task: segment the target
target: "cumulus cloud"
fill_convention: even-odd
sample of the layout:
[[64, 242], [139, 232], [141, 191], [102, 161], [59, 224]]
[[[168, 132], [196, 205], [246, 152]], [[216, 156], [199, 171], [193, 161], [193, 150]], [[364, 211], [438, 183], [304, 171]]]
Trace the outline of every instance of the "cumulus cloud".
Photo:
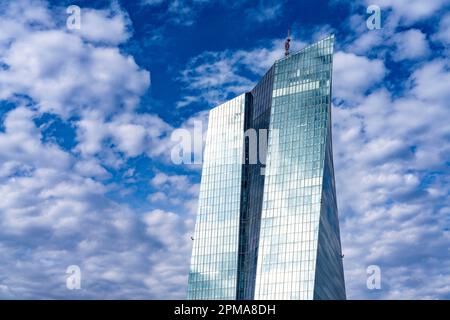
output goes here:
[[427, 56], [430, 52], [427, 40], [425, 34], [419, 30], [415, 29], [410, 29], [403, 32], [396, 33], [393, 38], [393, 42], [395, 43], [396, 49], [392, 56], [394, 60], [398, 61], [405, 60], [413, 60], [423, 58]]
[[125, 42], [131, 35], [130, 28], [131, 30], [131, 22], [128, 16], [124, 11], [111, 9], [109, 10], [82, 9], [82, 17], [80, 29], [75, 29], [72, 31], [81, 34], [82, 38], [88, 41], [106, 44], [115, 45]]
[[[181, 218], [178, 214], [157, 209], [147, 213], [142, 217], [146, 225], [146, 233], [151, 237], [164, 244], [163, 249], [154, 252], [149, 258], [152, 268], [152, 272], [159, 276], [148, 276], [145, 280], [146, 285], [166, 298], [185, 298], [184, 294], [180, 294], [180, 288], [184, 288], [187, 281], [187, 277], [189, 270], [189, 266], [186, 262], [192, 247], [192, 242], [189, 236], [194, 224], [194, 219], [187, 217]], [[176, 232], [176, 236], [172, 235]]]
[[[369, 16], [360, 13], [360, 12], [352, 14], [344, 23], [349, 32], [345, 34], [346, 51], [358, 54], [385, 59], [390, 58], [395, 61], [408, 60], [416, 60], [427, 57], [431, 52], [428, 42], [430, 38], [423, 30], [416, 29], [418, 24], [435, 19], [439, 12], [445, 8], [447, 1], [436, 0], [426, 4], [421, 1], [393, 1], [387, 0], [376, 3], [365, 1], [365, 6], [373, 5], [377, 5], [381, 7], [381, 29], [369, 30], [366, 26], [366, 20]], [[436, 40], [445, 34], [445, 19], [440, 19], [441, 30], [433, 38]]]
[[8, 49], [3, 52], [3, 63], [8, 67], [0, 71], [0, 80], [3, 84], [0, 90], [0, 98], [5, 99], [13, 99], [16, 94], [26, 94], [36, 102], [41, 112], [49, 112], [57, 114], [65, 118], [79, 114], [84, 109], [99, 109], [106, 113], [111, 113], [120, 108], [131, 109], [135, 107], [139, 97], [147, 88], [149, 84], [149, 73], [144, 70], [140, 70], [131, 56], [125, 57], [119, 52], [118, 48], [106, 47], [95, 47], [85, 42], [78, 36], [59, 30], [45, 30], [30, 33], [15, 39]]
[[[66, 155], [55, 146], [50, 144], [43, 149], [39, 147], [41, 137], [39, 132], [32, 121], [34, 112], [24, 107], [18, 107], [9, 113], [3, 123], [5, 130], [4, 134], [0, 134], [0, 144], [3, 154], [3, 163], [10, 161], [24, 166], [31, 161], [36, 161], [38, 165], [45, 167], [52, 167], [55, 160], [58, 166], [62, 169], [66, 168], [69, 160]], [[15, 167], [11, 165], [9, 167], [11, 171]]]
[[387, 72], [383, 62], [378, 59], [371, 60], [366, 57], [344, 52], [338, 52], [334, 55], [333, 76], [333, 86], [335, 98], [336, 97], [343, 99], [356, 100], [364, 95], [368, 89], [381, 81]]
[[[450, 150], [446, 143], [450, 128], [444, 115], [449, 111], [444, 101], [436, 98], [438, 92], [428, 92], [448, 75], [441, 61], [431, 61], [413, 73], [406, 81], [414, 84], [399, 96], [394, 97], [385, 89], [380, 89], [365, 97], [357, 104], [349, 108], [346, 100], [342, 106], [334, 108], [334, 145], [339, 207], [342, 221], [341, 232], [345, 257], [345, 268], [349, 298], [415, 299], [420, 298], [434, 299], [446, 297], [447, 283], [439, 282], [446, 277], [449, 264], [447, 243], [449, 238], [445, 195], [448, 191], [445, 177], [432, 173], [444, 169]], [[373, 264], [381, 266], [383, 287], [381, 291], [370, 291], [365, 287], [366, 267]], [[420, 250], [416, 250], [417, 243], [425, 244]], [[440, 187], [447, 191], [436, 192]]]
[[[153, 202], [168, 201], [172, 204], [177, 205], [181, 204], [184, 201], [186, 201], [186, 195], [191, 196], [194, 200], [198, 194], [199, 190], [199, 185], [192, 182], [191, 178], [187, 175], [169, 175], [165, 173], [161, 172], [156, 172], [155, 176], [151, 179], [150, 184], [152, 186], [158, 191], [155, 193], [150, 195], [148, 199]], [[190, 209], [190, 213], [193, 214], [195, 213], [196, 205], [195, 203], [188, 203]]]
[[[54, 16], [60, 9], [50, 9], [45, 1], [20, 1], [1, 3], [0, 54], [2, 66], [0, 70], [0, 99], [11, 103], [12, 109], [3, 111], [0, 134], [0, 190], [3, 200], [0, 206], [0, 256], [2, 260], [0, 286], [0, 296], [6, 298], [183, 298], [188, 265], [182, 263], [189, 259], [190, 241], [186, 233], [193, 221], [169, 212], [170, 219], [158, 221], [158, 208], [148, 212], [137, 211], [111, 197], [109, 193], [117, 190], [118, 186], [111, 180], [125, 160], [117, 154], [132, 158], [142, 154], [156, 158], [168, 150], [163, 141], [173, 128], [156, 115], [136, 113], [135, 108], [149, 85], [149, 72], [140, 68], [131, 57], [121, 52], [117, 46], [131, 36], [128, 17], [120, 8], [100, 10], [86, 9], [81, 12], [86, 14], [81, 30], [69, 31], [55, 22]], [[75, 145], [73, 149], [62, 146], [52, 139], [44, 139], [45, 124], [39, 128], [36, 122], [48, 113], [58, 117], [75, 131]], [[82, 290], [70, 291], [65, 288], [66, 268], [74, 264], [80, 266], [82, 273]], [[182, 212], [191, 212], [194, 206], [188, 194], [185, 204], [179, 200], [176, 206]], [[163, 238], [153, 232], [156, 228], [171, 230]], [[92, 29], [99, 26], [105, 27], [98, 31]]]
[[[448, 0], [430, 0], [426, 2], [419, 0], [381, 0], [376, 3], [383, 9], [389, 9], [393, 11], [392, 13], [400, 20], [402, 24], [409, 25], [423, 20], [429, 18], [443, 8], [449, 3]], [[374, 3], [369, 0], [365, 0], [366, 5], [370, 5]]]
[[[112, 162], [120, 163], [120, 159], [114, 159], [113, 151], [121, 152], [127, 157], [134, 157], [143, 154], [157, 157], [168, 150], [163, 142], [172, 127], [155, 115], [135, 113], [135, 108], [150, 84], [149, 72], [140, 68], [135, 62], [132, 56], [123, 54], [116, 46], [129, 38], [131, 27], [128, 15], [118, 8], [101, 10], [82, 9], [82, 24], [80, 30], [66, 30], [64, 26], [58, 29], [51, 21], [51, 13], [44, 2], [30, 2], [22, 0], [5, 6], [3, 24], [16, 26], [4, 32], [0, 38], [0, 48], [2, 48], [2, 62], [5, 67], [0, 69], [0, 99], [16, 101], [18, 95], [31, 98], [40, 113], [52, 113], [65, 119], [78, 118], [75, 122], [78, 144], [75, 149], [85, 156], [108, 152]], [[105, 150], [105, 146], [114, 145], [113, 150]], [[20, 9], [22, 18], [15, 19]]]
[[[95, 159], [79, 160], [73, 155], [51, 143], [44, 143], [33, 120], [36, 113], [25, 107], [18, 107], [7, 113], [4, 122], [4, 132], [0, 134], [0, 191], [4, 198], [0, 206], [1, 238], [0, 255], [4, 262], [1, 267], [2, 298], [95, 298], [100, 295], [105, 298], [181, 298], [188, 267], [184, 262], [190, 255], [190, 241], [187, 235], [193, 220], [170, 212], [167, 219], [161, 219], [162, 211], [156, 210], [142, 215], [123, 204], [119, 204], [106, 196], [114, 186], [95, 180], [108, 178], [108, 174]], [[65, 269], [72, 264], [79, 265], [82, 271], [82, 290], [73, 293], [65, 289]], [[156, 184], [162, 188], [165, 183], [172, 183], [180, 188], [183, 181], [185, 189], [193, 190], [186, 178], [177, 179], [171, 175]], [[187, 208], [192, 204], [180, 203]]]
[[415, 71], [411, 77], [414, 82], [413, 92], [417, 97], [443, 103], [449, 99], [450, 95], [447, 85], [450, 80], [449, 65], [448, 61], [438, 59], [431, 61]]
[[437, 32], [434, 36], [435, 39], [441, 42], [446, 45], [450, 44], [450, 14], [447, 14], [441, 18], [439, 25], [439, 28]]
[[160, 156], [167, 151], [167, 146], [164, 142], [173, 128], [157, 116], [148, 114], [140, 114], [129, 112], [124, 112], [117, 115], [106, 121], [103, 114], [96, 111], [84, 113], [82, 119], [77, 122], [77, 128], [78, 144], [76, 149], [86, 156], [94, 155], [104, 152], [106, 146], [113, 144], [113, 149], [124, 154], [128, 157], [134, 157], [141, 154], [147, 154], [155, 157]]

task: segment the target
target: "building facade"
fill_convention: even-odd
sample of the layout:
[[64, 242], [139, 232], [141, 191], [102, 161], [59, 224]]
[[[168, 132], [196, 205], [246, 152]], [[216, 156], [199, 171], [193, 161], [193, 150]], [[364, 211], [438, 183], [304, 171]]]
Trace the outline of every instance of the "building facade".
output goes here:
[[199, 199], [199, 204], [188, 284], [187, 299], [228, 299], [232, 300], [273, 299], [346, 299], [333, 164], [331, 125], [331, 80], [334, 36], [329, 36], [297, 52], [275, 62], [254, 89], [210, 110]]

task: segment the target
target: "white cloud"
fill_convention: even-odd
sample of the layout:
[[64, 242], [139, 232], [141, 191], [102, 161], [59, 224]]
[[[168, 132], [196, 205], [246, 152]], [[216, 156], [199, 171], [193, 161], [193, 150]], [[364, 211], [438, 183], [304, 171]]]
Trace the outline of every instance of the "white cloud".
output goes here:
[[148, 258], [151, 265], [152, 272], [159, 276], [149, 276], [144, 279], [147, 286], [158, 292], [161, 292], [162, 296], [168, 298], [184, 298], [184, 295], [173, 294], [180, 290], [180, 283], [182, 288], [186, 288], [189, 266], [186, 262], [191, 251], [192, 243], [189, 232], [193, 229], [194, 221], [192, 218], [181, 217], [173, 212], [169, 212], [157, 209], [147, 213], [142, 217], [147, 227], [146, 232], [150, 236], [165, 244], [166, 249], [157, 251]]
[[19, 107], [10, 112], [4, 121], [5, 133], [0, 133], [0, 145], [2, 162], [7, 165], [8, 170], [4, 169], [5, 175], [11, 175], [17, 170], [26, 169], [29, 164], [38, 165], [44, 168], [57, 168], [63, 170], [67, 168], [70, 164], [70, 159], [65, 153], [60, 151], [55, 145], [49, 144], [41, 148], [40, 141], [41, 136], [38, 130], [35, 126], [32, 120], [35, 113], [24, 107]]
[[[382, 7], [381, 14], [381, 29], [369, 30], [366, 25], [366, 20], [368, 15], [355, 14], [351, 16], [345, 24], [349, 32], [346, 36], [345, 41], [350, 43], [346, 47], [346, 51], [371, 57], [375, 56], [386, 60], [388, 55], [397, 62], [404, 59], [413, 60], [426, 57], [430, 52], [426, 34], [421, 30], [413, 28], [409, 29], [405, 29], [405, 20], [401, 17], [406, 11], [397, 12], [395, 8], [391, 11], [387, 10], [389, 0], [382, 3], [377, 3]], [[414, 21], [410, 21], [406, 25], [410, 24], [414, 25]]]
[[400, 32], [395, 34], [392, 39], [396, 47], [396, 51], [392, 54], [392, 58], [396, 61], [407, 60], [413, 60], [423, 58], [427, 56], [430, 52], [429, 46], [425, 34], [419, 30], [415, 29], [410, 29], [406, 31]]
[[78, 144], [75, 150], [88, 157], [95, 155], [105, 156], [105, 153], [112, 152], [118, 152], [122, 153], [127, 157], [134, 157], [143, 154], [156, 158], [161, 157], [168, 160], [170, 154], [169, 151], [172, 144], [169, 140], [170, 133], [173, 129], [171, 126], [157, 116], [149, 114], [140, 114], [132, 112], [125, 112], [117, 115], [105, 121], [103, 114], [94, 111], [83, 113], [83, 117], [77, 123], [77, 136]]
[[163, 192], [155, 192], [151, 194], [146, 198], [151, 202], [155, 202], [166, 201], [167, 199], [167, 195]]
[[[388, 299], [436, 299], [448, 296], [445, 270], [449, 270], [448, 249], [449, 234], [445, 214], [445, 196], [448, 192], [447, 179], [436, 172], [446, 172], [446, 162], [450, 153], [447, 141], [450, 131], [450, 127], [446, 121], [448, 94], [444, 84], [448, 82], [448, 66], [445, 60], [437, 59], [413, 66], [410, 77], [406, 78], [397, 73], [393, 75], [397, 83], [404, 83], [403, 89], [393, 90], [390, 81], [384, 81], [384, 88], [379, 88], [379, 79], [369, 77], [373, 74], [369, 58], [361, 57], [358, 71], [353, 60], [339, 57], [339, 52], [335, 56], [334, 96], [343, 96], [342, 105], [333, 108], [333, 137], [339, 205], [347, 291], [349, 298]], [[416, 29], [397, 31], [398, 23], [405, 25], [430, 17], [428, 10], [438, 10], [432, 6], [420, 12], [419, 7], [428, 3], [415, 4], [416, 15], [408, 17], [399, 17], [408, 14], [405, 1], [391, 4], [397, 6], [405, 5], [405, 10], [401, 13], [394, 11], [393, 15], [382, 11], [384, 29], [373, 31], [359, 30], [345, 50], [385, 59], [392, 52], [391, 58], [415, 60], [429, 56], [430, 50], [424, 33]], [[382, 290], [369, 291], [366, 287], [366, 267], [372, 264], [380, 265], [382, 273]], [[366, 21], [355, 15], [352, 22], [360, 26]], [[355, 92], [367, 91], [366, 93], [355, 99]], [[340, 76], [339, 72], [350, 74]], [[417, 250], [418, 242], [422, 247]], [[348, 81], [339, 81], [348, 77]], [[385, 73], [389, 72], [384, 65]]]
[[[33, 121], [35, 113], [24, 107], [19, 107], [7, 113], [4, 122], [5, 131], [0, 134], [0, 191], [3, 197], [0, 206], [0, 240], [0, 253], [3, 263], [0, 269], [2, 274], [0, 296], [14, 298], [94, 298], [101, 295], [105, 298], [181, 298], [186, 281], [190, 243], [188, 233], [193, 223], [192, 218], [169, 213], [160, 220], [163, 211], [155, 210], [142, 216], [125, 205], [119, 204], [105, 196], [112, 186], [93, 180], [95, 176], [106, 178], [106, 172], [94, 159], [79, 160], [56, 145], [43, 142]], [[70, 292], [64, 288], [66, 267], [73, 264], [80, 265], [82, 272], [82, 291]], [[167, 181], [180, 188], [182, 182], [190, 195], [195, 192], [186, 177], [167, 176]], [[187, 201], [184, 212], [192, 212], [191, 203]]]
[[33, 32], [15, 40], [4, 54], [3, 61], [9, 67], [5, 70], [0, 70], [0, 81], [3, 85], [0, 91], [1, 99], [11, 99], [16, 94], [28, 94], [37, 104], [41, 112], [49, 112], [57, 114], [65, 118], [79, 114], [85, 109], [98, 109], [108, 114], [119, 108], [126, 108], [130, 110], [137, 104], [140, 95], [144, 93], [149, 84], [149, 73], [144, 70], [140, 70], [131, 56], [126, 57], [122, 55], [117, 48], [105, 47], [95, 47], [82, 41], [78, 36], [58, 30], [47, 30], [38, 32]]
[[439, 28], [437, 32], [434, 36], [434, 40], [435, 39], [441, 42], [445, 45], [446, 45], [450, 44], [450, 13], [445, 14], [440, 20], [439, 24]]
[[448, 89], [448, 84], [450, 80], [449, 65], [448, 61], [445, 61], [440, 59], [436, 59], [426, 64], [422, 67], [414, 71], [412, 78], [415, 84], [413, 92], [418, 98], [429, 99], [432, 101], [438, 101], [446, 103], [450, 97], [450, 93]]
[[[381, 31], [366, 32], [368, 31], [364, 30], [365, 32], [361, 33], [361, 35], [355, 39], [355, 40], [348, 48], [349, 52], [355, 53], [361, 55], [371, 52], [373, 49], [378, 47], [383, 44], [385, 38], [385, 34]], [[364, 20], [360, 22], [364, 25]]]
[[[45, 2], [21, 0], [4, 6], [1, 22], [15, 28], [3, 30], [0, 36], [0, 45], [2, 56], [2, 63], [8, 67], [0, 69], [0, 99], [15, 101], [17, 95], [26, 95], [30, 97], [40, 113], [50, 112], [66, 119], [76, 116], [80, 118], [76, 123], [78, 145], [75, 149], [85, 155], [94, 155], [102, 151], [108, 137], [116, 146], [116, 150], [125, 153], [129, 158], [145, 152], [152, 155], [157, 153], [153, 144], [157, 135], [156, 131], [170, 127], [155, 115], [140, 116], [132, 112], [150, 84], [149, 72], [139, 68], [132, 57], [122, 54], [116, 46], [129, 38], [131, 25], [127, 14], [118, 8], [103, 10], [82, 8], [81, 13], [82, 21], [81, 30], [66, 30], [64, 26], [58, 29], [52, 22], [51, 14]], [[119, 163], [112, 152], [107, 150], [111, 165]], [[113, 122], [105, 120], [124, 109], [128, 115], [115, 115]]]
[[117, 45], [126, 41], [131, 35], [129, 30], [131, 27], [131, 22], [128, 16], [122, 11], [85, 9], [81, 9], [81, 22], [79, 31], [76, 29], [73, 31], [79, 33], [82, 37], [84, 39], [91, 42], [97, 42], [112, 45]]
[[[429, 18], [449, 3], [448, 0], [430, 0], [426, 1], [418, 0], [380, 0], [375, 3], [383, 9], [393, 9], [393, 14], [401, 20], [402, 24], [409, 25], [413, 24], [416, 22]], [[366, 4], [369, 5], [373, 4], [373, 1], [369, 0], [365, 0]]]
[[180, 195], [185, 195], [189, 194], [196, 195], [198, 194], [198, 185], [193, 185], [190, 180], [189, 176], [185, 175], [168, 175], [162, 172], [157, 172], [150, 182], [151, 185], [159, 190], [163, 190], [173, 196]]
[[[3, 199], [0, 205], [0, 258], [3, 262], [1, 267], [0, 296], [10, 298], [165, 298], [180, 298], [184, 296], [185, 276], [190, 250], [189, 237], [179, 237], [190, 226], [189, 218], [173, 217], [167, 221], [158, 221], [158, 227], [169, 231], [165, 238], [155, 237], [148, 229], [152, 227], [153, 220], [144, 221], [140, 212], [111, 198], [108, 192], [119, 191], [117, 185], [107, 183], [111, 176], [107, 169], [117, 168], [123, 161], [116, 153], [131, 157], [142, 154], [157, 158], [168, 149], [162, 142], [173, 128], [155, 115], [135, 113], [134, 108], [149, 85], [149, 73], [137, 66], [132, 57], [125, 55], [115, 46], [130, 37], [127, 17], [122, 11], [82, 10], [87, 16], [81, 34], [57, 28], [45, 1], [22, 1], [1, 4], [0, 56], [7, 67], [0, 69], [0, 99], [10, 101], [18, 106], [5, 113], [0, 134], [0, 191]], [[48, 142], [35, 123], [46, 112], [62, 117], [64, 122], [76, 130], [76, 146], [71, 150], [65, 150], [55, 143]], [[65, 290], [66, 268], [73, 264], [80, 265], [82, 272], [82, 290], [75, 292]], [[191, 199], [197, 187], [187, 187], [186, 203], [176, 203], [179, 212], [192, 212], [194, 206]], [[104, 29], [96, 33], [88, 31], [95, 25], [102, 25]], [[32, 99], [16, 99], [16, 95], [28, 96]]]
[[364, 145], [362, 149], [354, 157], [359, 161], [370, 163], [375, 163], [391, 157], [400, 152], [405, 148], [403, 141], [396, 139], [382, 138], [372, 140]]
[[99, 163], [94, 159], [90, 159], [86, 160], [82, 160], [76, 163], [75, 168], [76, 172], [81, 175], [85, 177], [94, 177], [100, 179], [106, 179], [111, 177], [111, 173], [110, 175], [107, 170]]
[[[450, 129], [446, 115], [446, 100], [438, 98], [439, 86], [436, 92], [430, 91], [446, 78], [448, 73], [443, 62], [438, 60], [426, 63], [412, 74], [408, 81], [413, 85], [399, 96], [393, 97], [386, 89], [380, 89], [365, 97], [351, 107], [335, 107], [333, 111], [334, 129], [333, 142], [334, 146], [338, 197], [341, 221], [341, 229], [348, 294], [350, 298], [416, 299], [445, 297], [446, 283], [441, 283], [442, 271], [448, 269], [448, 243], [450, 237], [445, 216], [445, 195], [448, 191], [446, 178], [432, 173], [438, 170], [444, 170], [450, 150], [446, 142]], [[377, 292], [366, 290], [366, 267], [372, 264], [380, 265], [382, 272], [382, 290]], [[416, 250], [417, 243], [424, 244], [420, 250]], [[435, 191], [442, 188], [446, 191], [440, 193]], [[430, 184], [426, 189], [422, 184]]]
[[14, 39], [23, 36], [31, 30], [35, 30], [42, 26], [47, 27], [54, 27], [54, 20], [53, 20], [50, 12], [47, 7], [47, 4], [39, 0], [30, 0], [28, 1], [22, 0], [21, 0], [0, 4], [2, 13], [2, 18], [0, 21], [0, 53], [3, 53], [3, 50], [9, 46], [9, 42]]
[[77, 151], [81, 152], [81, 154], [88, 155], [94, 155], [102, 150], [102, 144], [108, 133], [108, 129], [103, 120], [103, 116], [100, 112], [96, 111], [89, 112], [84, 112], [82, 119], [79, 120], [77, 124], [77, 137], [78, 143], [76, 147]]
[[[19, 107], [8, 113], [5, 122], [5, 133], [0, 134], [0, 143], [1, 147], [2, 171], [8, 173], [2, 176], [3, 183], [1, 188], [6, 200], [1, 204], [3, 233], [19, 233], [29, 229], [42, 227], [57, 228], [69, 222], [74, 223], [77, 218], [76, 212], [85, 206], [81, 203], [72, 203], [64, 196], [72, 197], [80, 199], [87, 195], [82, 192], [91, 192], [95, 194], [104, 190], [93, 181], [78, 179], [81, 184], [76, 187], [65, 182], [63, 178], [64, 172], [70, 170], [74, 160], [55, 145], [49, 144], [42, 144], [37, 129], [32, 121], [33, 113], [24, 107]], [[58, 209], [67, 205], [72, 208], [66, 208], [66, 216], [59, 215], [65, 211]], [[50, 206], [46, 199], [55, 199], [54, 206]], [[46, 210], [40, 212], [40, 202]], [[16, 162], [20, 162], [20, 166], [10, 166]], [[75, 214], [71, 219], [70, 212]]]
[[384, 78], [386, 71], [383, 61], [376, 59], [371, 60], [366, 57], [356, 55], [352, 53], [347, 53], [340, 51], [334, 54], [333, 79], [333, 89], [334, 96], [341, 99], [356, 100], [360, 99], [364, 95], [366, 91]]

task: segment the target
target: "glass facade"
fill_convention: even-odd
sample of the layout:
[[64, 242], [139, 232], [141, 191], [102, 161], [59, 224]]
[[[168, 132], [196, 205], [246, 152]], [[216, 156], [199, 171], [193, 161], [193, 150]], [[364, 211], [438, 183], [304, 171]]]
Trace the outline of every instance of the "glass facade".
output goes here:
[[[188, 299], [345, 299], [345, 290], [334, 179], [331, 133], [331, 79], [334, 36], [330, 36], [297, 52], [277, 61], [253, 90], [211, 111], [202, 177], [199, 212], [197, 220], [189, 281]], [[249, 163], [249, 143], [245, 133], [247, 129], [268, 130], [268, 139], [263, 137], [268, 146], [267, 153], [261, 156], [256, 163]], [[239, 132], [229, 130], [227, 139], [223, 140], [219, 137], [223, 132], [223, 122], [230, 123], [230, 113], [218, 114], [218, 110], [236, 105], [236, 99], [241, 107], [239, 122]], [[231, 152], [244, 159], [211, 179], [212, 172], [218, 173], [217, 162]], [[227, 204], [236, 203], [232, 211], [226, 210], [227, 206], [218, 204], [215, 208], [208, 207], [210, 200], [218, 196], [215, 192], [219, 188], [223, 189], [219, 193], [228, 199]], [[224, 244], [219, 242], [227, 229], [233, 239], [224, 258]], [[214, 217], [221, 216], [227, 211], [229, 220], [214, 221]], [[224, 176], [235, 181], [225, 187], [223, 182]], [[213, 160], [210, 154], [212, 149], [221, 150]], [[231, 151], [230, 146], [236, 147], [236, 151]]]
[[199, 205], [193, 244], [193, 250], [189, 278], [187, 299], [236, 299], [240, 210], [242, 163], [243, 152], [242, 143], [244, 132], [245, 95], [241, 95], [215, 108], [210, 111], [199, 197]]

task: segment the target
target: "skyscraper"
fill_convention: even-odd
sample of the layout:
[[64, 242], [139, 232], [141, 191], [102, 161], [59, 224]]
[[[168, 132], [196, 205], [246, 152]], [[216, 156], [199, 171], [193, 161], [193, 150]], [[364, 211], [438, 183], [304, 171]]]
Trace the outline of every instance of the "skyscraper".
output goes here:
[[[188, 299], [346, 299], [333, 164], [331, 125], [331, 90], [332, 60], [334, 36], [329, 36], [295, 53], [276, 61], [254, 89], [210, 110], [199, 199], [199, 204], [188, 284]], [[256, 143], [258, 152], [256, 158], [253, 153]]]

